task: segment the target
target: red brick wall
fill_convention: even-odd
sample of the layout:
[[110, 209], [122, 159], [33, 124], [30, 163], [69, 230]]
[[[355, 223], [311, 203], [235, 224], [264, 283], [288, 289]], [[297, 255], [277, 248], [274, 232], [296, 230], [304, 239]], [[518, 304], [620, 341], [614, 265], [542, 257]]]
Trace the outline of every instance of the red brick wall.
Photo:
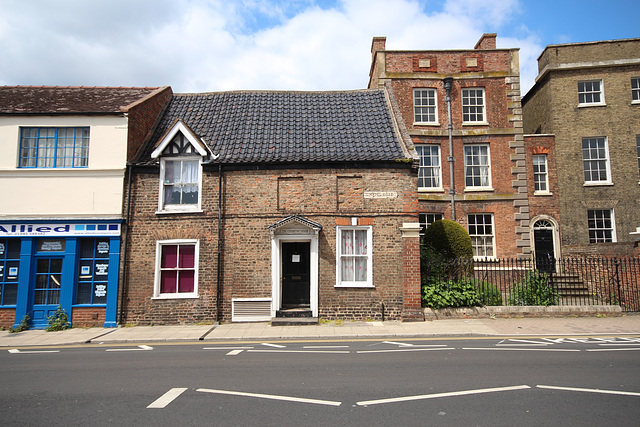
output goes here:
[[72, 311], [72, 317], [71, 322], [74, 327], [100, 327], [104, 326], [105, 318], [105, 308], [82, 307], [75, 307]]
[[0, 327], [7, 329], [12, 328], [15, 323], [15, 309], [13, 308], [2, 308], [4, 309], [0, 309]]
[[148, 135], [172, 96], [172, 91], [169, 86], [160, 90], [155, 94], [136, 104], [127, 112], [129, 117], [128, 139], [127, 160], [132, 160], [143, 142], [147, 139]]
[[[383, 302], [387, 318], [400, 318], [403, 308], [403, 245], [400, 228], [404, 222], [417, 222], [416, 201], [416, 171], [403, 165], [397, 169], [310, 169], [273, 171], [261, 170], [224, 172], [224, 201], [221, 317], [228, 322], [231, 318], [231, 298], [271, 297], [271, 235], [266, 227], [292, 214], [301, 215], [324, 226], [319, 236], [319, 313], [324, 318], [380, 318]], [[136, 173], [133, 180], [133, 215], [129, 223], [125, 309], [125, 322], [147, 324], [207, 322], [216, 320], [218, 170], [204, 172], [202, 193], [202, 213], [161, 215], [156, 214], [158, 199], [158, 170], [151, 173]], [[198, 239], [200, 243], [198, 299], [153, 300], [156, 241], [167, 239]], [[351, 224], [351, 217], [358, 217], [360, 225], [369, 224], [373, 226], [373, 289], [336, 288], [336, 225], [343, 220]], [[397, 192], [398, 198], [364, 198], [364, 191]]]

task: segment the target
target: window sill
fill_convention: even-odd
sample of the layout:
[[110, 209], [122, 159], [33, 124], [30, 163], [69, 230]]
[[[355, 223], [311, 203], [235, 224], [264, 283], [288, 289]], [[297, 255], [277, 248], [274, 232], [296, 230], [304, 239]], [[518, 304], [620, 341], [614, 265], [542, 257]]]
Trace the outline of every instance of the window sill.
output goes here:
[[485, 121], [486, 122], [464, 122], [463, 121], [462, 126], [488, 126], [489, 124], [489, 123]]
[[414, 121], [413, 126], [440, 126], [440, 123], [438, 122], [415, 122]]
[[586, 182], [582, 185], [585, 187], [592, 187], [607, 186], [611, 186], [615, 185], [611, 182], [603, 181], [601, 182]]
[[533, 195], [536, 196], [552, 196], [553, 194], [553, 193], [546, 191], [534, 191]]
[[365, 288], [374, 289], [375, 287], [374, 285], [370, 284], [360, 284], [350, 283], [348, 284], [337, 284], [336, 283], [335, 288]]
[[420, 187], [418, 187], [418, 191], [422, 193], [444, 193], [444, 189], [442, 188], [421, 187]]
[[599, 107], [603, 107], [606, 106], [606, 103], [589, 103], [587, 104], [578, 104], [578, 108]]
[[633, 105], [640, 105], [640, 100], [634, 100], [630, 103]]
[[199, 295], [189, 294], [181, 295], [177, 294], [173, 295], [174, 294], [170, 295], [165, 295], [155, 296], [150, 299], [155, 300], [166, 300], [185, 299], [199, 299]]
[[495, 191], [493, 187], [468, 187], [463, 190], [465, 192], [493, 192]]
[[156, 211], [155, 214], [158, 215], [182, 214], [199, 213], [201, 213], [205, 212], [201, 209], [186, 209], [182, 210], [166, 210]]

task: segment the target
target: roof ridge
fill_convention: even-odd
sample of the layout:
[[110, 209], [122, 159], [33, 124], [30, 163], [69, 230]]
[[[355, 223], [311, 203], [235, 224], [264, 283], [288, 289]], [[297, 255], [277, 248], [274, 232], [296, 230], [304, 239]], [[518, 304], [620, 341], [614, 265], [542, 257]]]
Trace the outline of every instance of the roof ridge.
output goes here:
[[276, 94], [330, 94], [334, 93], [338, 94], [347, 93], [357, 93], [378, 92], [382, 92], [383, 90], [379, 88], [367, 88], [365, 89], [333, 90], [320, 91], [288, 90], [237, 90], [223, 91], [201, 92], [194, 92], [174, 93], [173, 96], [203, 96], [208, 95], [231, 94], [259, 94], [263, 93], [267, 94], [271, 93]]
[[2, 85], [0, 88], [37, 88], [52, 89], [56, 88], [61, 89], [137, 89], [156, 90], [167, 86], [153, 86], [149, 87], [133, 86], [85, 86], [81, 85], [77, 86], [70, 86], [48, 85]]

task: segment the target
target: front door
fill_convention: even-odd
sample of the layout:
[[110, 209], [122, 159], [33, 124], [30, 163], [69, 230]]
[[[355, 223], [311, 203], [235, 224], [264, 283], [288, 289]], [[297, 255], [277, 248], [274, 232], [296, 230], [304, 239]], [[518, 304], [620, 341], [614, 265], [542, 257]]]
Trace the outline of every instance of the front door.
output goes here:
[[281, 254], [282, 264], [282, 308], [305, 307], [310, 307], [310, 242], [282, 242], [282, 250]]
[[34, 284], [32, 296], [33, 306], [31, 311], [33, 315], [32, 320], [32, 326], [37, 329], [44, 328], [48, 325], [47, 317], [53, 314], [60, 303], [60, 292], [62, 280], [62, 273], [63, 257], [39, 257], [36, 261]]
[[534, 240], [535, 248], [536, 268], [540, 271], [549, 273], [555, 271], [555, 260], [553, 236], [553, 230], [548, 228], [534, 227]]

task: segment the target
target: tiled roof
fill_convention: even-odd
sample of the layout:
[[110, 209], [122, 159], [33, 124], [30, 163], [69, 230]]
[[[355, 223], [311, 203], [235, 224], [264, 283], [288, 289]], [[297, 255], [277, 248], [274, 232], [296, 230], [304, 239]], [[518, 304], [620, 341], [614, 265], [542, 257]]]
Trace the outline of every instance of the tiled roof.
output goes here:
[[99, 113], [103, 114], [118, 113], [126, 111], [126, 107], [148, 96], [162, 88], [114, 87], [72, 87], [50, 86], [0, 86], [0, 114], [92, 114]]
[[293, 92], [247, 91], [194, 94], [175, 94], [146, 150], [139, 159], [141, 163], [150, 162], [150, 152], [177, 120], [181, 120], [208, 144], [214, 154], [219, 156], [215, 162], [230, 163], [247, 163], [375, 161], [386, 161], [406, 158], [395, 130], [390, 111], [383, 89], [325, 92]]

